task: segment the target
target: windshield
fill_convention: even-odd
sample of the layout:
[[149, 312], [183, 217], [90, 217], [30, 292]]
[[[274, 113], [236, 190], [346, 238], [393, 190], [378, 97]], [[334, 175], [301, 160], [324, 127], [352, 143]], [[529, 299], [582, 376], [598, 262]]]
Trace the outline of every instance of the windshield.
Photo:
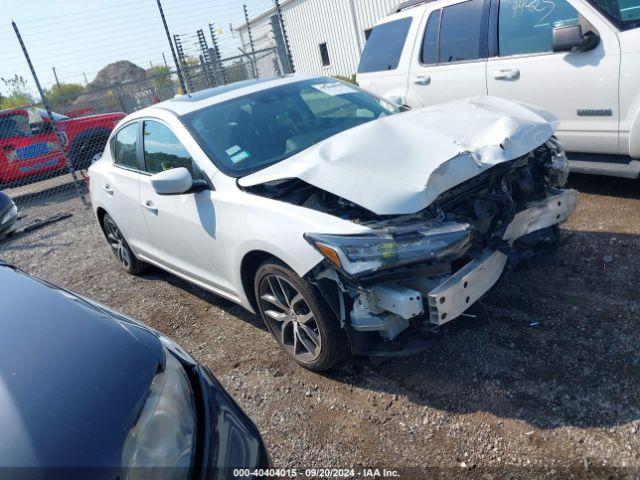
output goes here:
[[[46, 110], [39, 108], [34, 108], [33, 111], [29, 111], [31, 123], [37, 123], [49, 118]], [[63, 115], [56, 112], [52, 112], [53, 119], [56, 121], [61, 121], [70, 118], [64, 115]]]
[[599, 10], [613, 22], [622, 30], [628, 30], [640, 27], [640, 0], [590, 0], [591, 4]]
[[352, 85], [327, 78], [318, 78], [289, 84], [257, 92], [187, 114], [183, 118], [184, 123], [220, 170], [231, 176], [238, 177], [257, 171], [291, 156], [335, 134], [390, 114], [396, 113], [396, 107], [363, 91]]

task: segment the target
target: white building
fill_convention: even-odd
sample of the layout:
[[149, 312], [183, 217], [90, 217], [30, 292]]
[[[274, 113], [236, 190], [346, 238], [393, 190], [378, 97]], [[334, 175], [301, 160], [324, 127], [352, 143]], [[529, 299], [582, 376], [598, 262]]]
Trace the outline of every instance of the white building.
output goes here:
[[[392, 9], [399, 4], [401, 0], [282, 0], [281, 5], [282, 15], [296, 72], [330, 75], [338, 75], [348, 77], [356, 73], [361, 53], [369, 30], [380, 19], [388, 15]], [[250, 20], [255, 51], [276, 46], [271, 26], [271, 17], [276, 14], [275, 7]], [[244, 51], [250, 52], [250, 44], [246, 24], [237, 28]]]

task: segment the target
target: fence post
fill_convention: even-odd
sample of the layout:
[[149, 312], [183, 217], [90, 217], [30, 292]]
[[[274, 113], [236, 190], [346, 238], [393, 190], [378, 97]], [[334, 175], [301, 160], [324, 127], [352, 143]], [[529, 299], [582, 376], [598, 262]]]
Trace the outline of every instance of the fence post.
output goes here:
[[209, 87], [212, 87], [215, 80], [212, 70], [212, 64], [209, 50], [203, 30], [199, 29], [197, 33], [198, 42], [201, 50], [201, 67], [207, 83]]
[[174, 33], [174, 40], [177, 53], [178, 57], [178, 63], [184, 70], [184, 77], [185, 93], [192, 91], [192, 83], [190, 75], [190, 67], [186, 64], [186, 60], [179, 35]]
[[246, 25], [248, 36], [252, 57], [252, 72], [254, 78], [259, 78], [259, 72], [257, 67], [255, 49], [253, 38], [252, 31], [247, 8], [247, 4], [243, 4], [243, 8]]
[[226, 73], [221, 61], [221, 57], [214, 24], [210, 22], [209, 26], [212, 43], [212, 47], [210, 50], [210, 54], [214, 69], [216, 73], [216, 82], [220, 76], [222, 80], [221, 84], [227, 84], [227, 80]]
[[26, 47], [22, 38], [16, 22], [12, 20], [12, 25], [26, 60], [40, 96], [44, 107], [47, 113], [49, 121], [52, 123], [55, 135], [63, 158], [67, 166], [69, 172], [73, 180], [74, 186], [78, 195], [85, 206], [88, 206], [83, 190], [78, 179], [73, 165], [65, 150], [65, 145], [66, 141], [64, 136], [58, 127], [58, 123], [53, 116], [44, 92], [42, 88]]
[[295, 68], [290, 48], [288, 37], [286, 30], [285, 24], [279, 0], [274, 0], [275, 8], [278, 21], [280, 34], [283, 41], [287, 59], [289, 72], [291, 73], [295, 73]]
[[174, 62], [176, 66], [176, 70], [182, 92], [180, 92], [184, 94], [188, 93], [186, 87], [184, 79], [182, 73], [181, 69], [181, 65], [179, 64], [173, 44], [171, 40], [171, 36], [167, 25], [163, 9], [160, 0], [157, 0], [157, 3], [161, 17], [161, 18], [170, 47]]
[[278, 57], [280, 68], [282, 74], [288, 74], [293, 73], [291, 69], [286, 50], [283, 37], [281, 32], [279, 20], [276, 14], [270, 17], [270, 21], [274, 38], [276, 45], [276, 52]]

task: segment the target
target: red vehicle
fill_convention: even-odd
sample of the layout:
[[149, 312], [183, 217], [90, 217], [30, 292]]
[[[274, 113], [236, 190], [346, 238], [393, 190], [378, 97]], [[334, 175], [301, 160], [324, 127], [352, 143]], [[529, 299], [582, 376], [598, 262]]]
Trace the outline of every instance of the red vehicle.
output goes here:
[[57, 141], [52, 122], [45, 110], [37, 108], [20, 108], [0, 111], [0, 189], [16, 185], [30, 183], [68, 171], [62, 148], [76, 170], [88, 167], [94, 159], [98, 158], [102, 153], [109, 135], [116, 124], [125, 117], [125, 113], [109, 113], [76, 118], [72, 118], [56, 113], [52, 114], [64, 139], [63, 146]]

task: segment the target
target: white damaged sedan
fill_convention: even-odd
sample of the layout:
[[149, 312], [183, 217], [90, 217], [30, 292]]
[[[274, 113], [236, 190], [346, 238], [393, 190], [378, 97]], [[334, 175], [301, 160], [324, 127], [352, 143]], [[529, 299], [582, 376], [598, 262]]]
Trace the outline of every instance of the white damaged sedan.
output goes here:
[[352, 85], [323, 77], [293, 76], [241, 82], [172, 99], [129, 115], [114, 129], [103, 156], [89, 169], [92, 204], [99, 223], [122, 268], [137, 275], [149, 263], [259, 313], [283, 350], [298, 363], [312, 370], [326, 370], [352, 353], [375, 356], [407, 354], [424, 348], [432, 330], [465, 314], [497, 281], [512, 259], [524, 258], [557, 242], [560, 225], [575, 210], [576, 192], [563, 189], [568, 173], [566, 157], [554, 136], [554, 123], [542, 112], [501, 99], [484, 97], [406, 112]]

